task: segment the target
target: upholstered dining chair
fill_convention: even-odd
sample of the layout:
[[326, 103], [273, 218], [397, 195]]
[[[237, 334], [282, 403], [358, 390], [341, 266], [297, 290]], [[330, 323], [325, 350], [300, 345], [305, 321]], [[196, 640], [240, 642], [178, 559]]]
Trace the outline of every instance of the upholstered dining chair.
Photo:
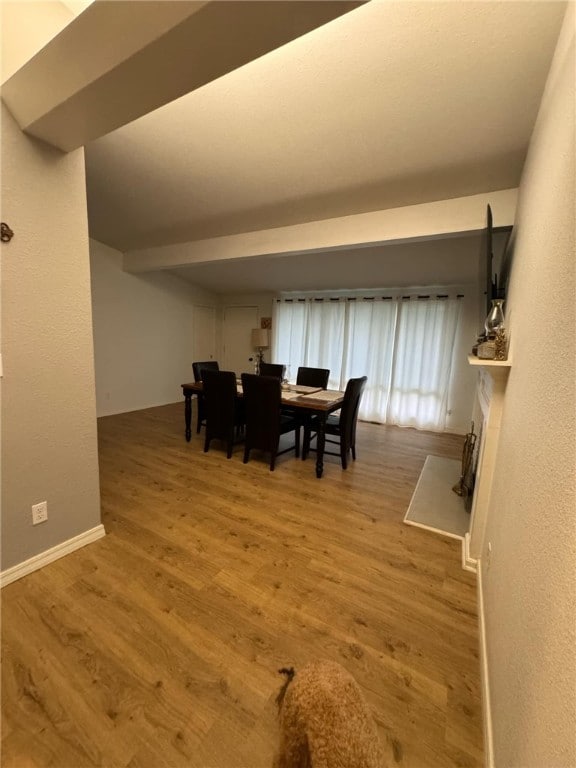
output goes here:
[[[322, 389], [327, 389], [330, 373], [330, 369], [325, 369], [310, 367], [304, 367], [302, 366], [298, 368], [296, 381], [296, 385], [314, 387], [318, 387]], [[309, 420], [309, 414], [303, 414], [296, 409], [291, 409], [285, 406], [283, 409], [283, 414], [288, 415], [293, 415], [300, 420], [300, 422], [306, 433], [306, 425]], [[316, 435], [310, 432], [310, 440]]]
[[227, 450], [227, 458], [231, 458], [232, 454], [235, 434], [243, 422], [243, 409], [241, 401], [237, 396], [236, 373], [229, 371], [217, 371], [205, 368], [202, 373], [204, 402], [206, 421], [204, 452], [209, 450], [211, 440], [215, 438], [225, 441]]
[[259, 372], [261, 376], [272, 376], [277, 378], [281, 381], [284, 377], [285, 369], [285, 365], [279, 364], [268, 363], [262, 362], [259, 368]]
[[[327, 389], [330, 372], [330, 369], [325, 369], [301, 366], [298, 369], [296, 381], [296, 385], [312, 387], [317, 387], [323, 389]], [[282, 406], [282, 414], [289, 416], [294, 416], [300, 419], [301, 425], [304, 426], [308, 415], [303, 415], [296, 409], [289, 406]]]
[[[202, 370], [219, 370], [219, 363], [216, 361], [198, 361], [192, 363], [193, 374], [195, 383], [202, 381]], [[197, 433], [201, 432], [201, 427], [205, 424], [204, 401], [203, 395], [200, 392], [197, 396]]]
[[297, 374], [296, 385], [315, 387], [319, 387], [322, 389], [327, 389], [330, 373], [330, 369], [325, 369], [309, 367], [299, 367]]
[[[347, 383], [342, 406], [338, 415], [332, 415], [328, 416], [325, 427], [325, 434], [337, 437], [336, 441], [326, 437], [326, 442], [335, 444], [340, 446], [339, 453], [324, 450], [325, 454], [340, 456], [343, 469], [347, 469], [348, 452], [352, 452], [352, 459], [356, 461], [356, 428], [360, 401], [367, 382], [367, 377], [351, 378]], [[314, 436], [310, 433], [316, 428], [318, 417], [314, 415], [305, 426], [303, 449], [303, 458], [307, 458], [308, 451], [315, 450], [310, 447], [310, 443]]]
[[[290, 450], [294, 450], [297, 458], [300, 454], [300, 424], [297, 419], [281, 415], [281, 380], [276, 377], [242, 373], [243, 398], [245, 409], [245, 440], [244, 463], [248, 462], [251, 449], [259, 449], [270, 453], [270, 471], [274, 471], [276, 457]], [[294, 445], [282, 451], [278, 451], [280, 435], [295, 431], [295, 441]]]

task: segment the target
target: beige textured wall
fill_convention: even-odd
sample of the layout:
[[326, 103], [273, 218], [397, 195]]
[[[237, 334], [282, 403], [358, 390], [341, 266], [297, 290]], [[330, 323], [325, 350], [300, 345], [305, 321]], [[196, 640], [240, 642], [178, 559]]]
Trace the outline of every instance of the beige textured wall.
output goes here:
[[0, 0], [0, 18], [3, 28], [1, 57], [3, 83], [75, 18], [70, 9], [55, 0]]
[[[2, 244], [2, 318], [4, 375], [2, 387], [2, 570], [6, 569], [100, 524], [100, 513], [87, 225], [83, 150], [65, 156], [24, 136], [2, 105], [2, 217], [16, 233], [10, 245]], [[35, 527], [31, 523], [31, 504], [47, 500], [49, 521]]]
[[216, 306], [218, 302], [216, 296], [192, 286], [173, 274], [162, 272], [135, 275], [124, 272], [122, 266], [122, 253], [94, 240], [90, 240], [97, 413], [101, 416], [140, 409], [179, 401], [182, 396], [180, 384], [192, 380], [191, 362], [194, 358], [193, 343], [193, 303], [200, 303], [205, 306]]
[[[482, 561], [495, 763], [498, 768], [573, 768], [576, 764], [576, 632], [575, 407], [575, 206], [574, 43], [576, 22], [573, 2], [568, 8], [531, 144], [519, 192], [513, 272], [508, 314], [512, 338], [512, 366], [506, 393], [502, 429]], [[489, 563], [486, 552], [489, 541], [493, 549]]]

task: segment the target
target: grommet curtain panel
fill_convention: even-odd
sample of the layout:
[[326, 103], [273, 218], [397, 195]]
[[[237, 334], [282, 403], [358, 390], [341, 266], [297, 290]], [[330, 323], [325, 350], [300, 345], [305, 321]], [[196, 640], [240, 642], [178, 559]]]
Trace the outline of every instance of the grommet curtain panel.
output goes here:
[[290, 378], [294, 381], [298, 366], [330, 368], [329, 389], [344, 389], [348, 378], [366, 375], [368, 380], [358, 416], [364, 420], [441, 431], [445, 428], [454, 344], [461, 314], [461, 297], [437, 296], [419, 296], [358, 298], [354, 297], [291, 299], [279, 299], [274, 306], [272, 358], [288, 365]]

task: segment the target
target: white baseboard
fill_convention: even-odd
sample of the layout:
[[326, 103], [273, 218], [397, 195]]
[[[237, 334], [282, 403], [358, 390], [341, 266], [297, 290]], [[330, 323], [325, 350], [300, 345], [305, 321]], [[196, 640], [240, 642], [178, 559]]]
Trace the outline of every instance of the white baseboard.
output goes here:
[[482, 564], [480, 558], [477, 562], [477, 582], [480, 652], [481, 685], [484, 741], [485, 764], [486, 768], [494, 768], [494, 760], [491, 703], [488, 668], [488, 661], [484, 604], [482, 580]]
[[450, 533], [441, 529], [430, 526], [417, 522], [412, 522], [414, 521], [404, 519], [404, 523], [408, 525], [439, 534], [444, 536], [448, 538], [455, 539], [463, 541], [462, 536], [456, 534]]
[[470, 534], [469, 532], [464, 535], [462, 546], [462, 565], [463, 569], [477, 574], [477, 560], [471, 557], [470, 552]]
[[0, 588], [1, 588], [23, 577], [76, 550], [105, 536], [105, 527], [101, 524], [49, 549], [23, 562], [5, 570], [0, 573]]

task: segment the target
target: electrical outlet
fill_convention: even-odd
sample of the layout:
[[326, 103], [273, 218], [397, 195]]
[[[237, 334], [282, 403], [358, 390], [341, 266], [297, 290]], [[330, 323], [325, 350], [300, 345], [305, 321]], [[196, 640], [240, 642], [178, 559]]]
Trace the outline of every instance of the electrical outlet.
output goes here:
[[44, 501], [39, 503], [32, 506], [32, 524], [35, 525], [47, 521], [48, 518], [47, 503], [48, 502]]

